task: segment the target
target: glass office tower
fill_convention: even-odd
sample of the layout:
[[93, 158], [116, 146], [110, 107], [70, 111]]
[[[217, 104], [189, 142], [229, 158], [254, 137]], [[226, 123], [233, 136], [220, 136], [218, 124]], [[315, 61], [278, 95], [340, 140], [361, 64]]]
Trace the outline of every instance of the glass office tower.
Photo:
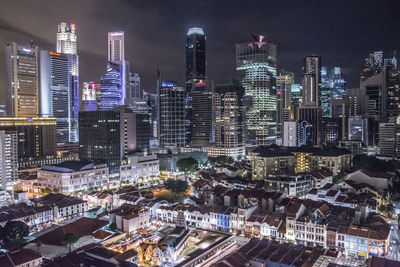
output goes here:
[[197, 27], [188, 29], [186, 40], [186, 91], [185, 110], [186, 114], [185, 127], [185, 136], [187, 145], [191, 145], [192, 141], [192, 125], [193, 121], [192, 100], [192, 92], [195, 88], [196, 84], [206, 84], [206, 51], [205, 53], [206, 45], [206, 37], [202, 29]]
[[266, 144], [275, 143], [276, 135], [277, 110], [276, 81], [276, 45], [268, 42], [264, 41], [264, 36], [254, 36], [255, 41], [250, 43], [236, 44], [236, 70], [240, 72], [241, 76], [241, 83], [245, 89], [246, 113], [246, 129], [248, 141], [262, 145]]

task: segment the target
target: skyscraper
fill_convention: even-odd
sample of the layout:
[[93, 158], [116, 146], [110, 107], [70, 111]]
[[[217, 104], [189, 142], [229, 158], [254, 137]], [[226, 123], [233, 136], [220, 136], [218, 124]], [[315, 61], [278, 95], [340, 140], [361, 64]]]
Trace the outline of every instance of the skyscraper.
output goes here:
[[307, 140], [303, 140], [303, 143], [313, 146], [321, 146], [321, 129], [322, 111], [320, 106], [321, 72], [321, 57], [314, 55], [312, 56], [307, 56], [303, 57], [302, 78], [302, 103], [299, 112], [299, 117], [300, 125], [303, 125], [303, 122], [307, 122], [305, 130], [302, 136], [307, 136]]
[[262, 145], [275, 142], [276, 136], [277, 107], [276, 86], [276, 45], [265, 41], [263, 35], [254, 36], [255, 41], [250, 43], [236, 44], [236, 70], [240, 72], [241, 76], [241, 82], [245, 90], [246, 109], [247, 109], [246, 115], [247, 137], [250, 141]]
[[212, 118], [213, 112], [213, 95], [211, 90], [206, 83], [202, 82], [197, 82], [192, 89], [192, 128], [192, 140], [191, 144], [195, 147], [198, 146], [198, 147], [210, 145], [212, 141], [213, 137], [213, 122]]
[[39, 114], [39, 51], [38, 47], [32, 44], [29, 46], [21, 46], [14, 42], [5, 46], [6, 64], [6, 77], [7, 81], [6, 102], [6, 115], [14, 117], [37, 117]]
[[320, 99], [320, 103], [322, 110], [322, 117], [332, 117], [332, 101], [335, 99], [340, 99], [344, 96], [345, 90], [345, 81], [341, 72], [341, 67], [335, 67], [331, 68], [322, 66], [321, 69], [321, 82]]
[[277, 81], [277, 143], [282, 143], [283, 133], [284, 128], [283, 123], [292, 119], [292, 109], [293, 111], [292, 103], [291, 88], [294, 83], [294, 74], [290, 72], [286, 72], [284, 71], [278, 75], [276, 79]]
[[107, 45], [108, 49], [108, 57], [106, 74], [101, 77], [101, 99], [100, 108], [104, 110], [113, 108], [118, 105], [123, 105], [127, 100], [125, 99], [128, 92], [127, 91], [130, 87], [129, 62], [125, 61], [124, 40], [124, 32], [120, 31], [116, 32], [108, 32], [108, 41]]
[[162, 82], [161, 87], [159, 90], [160, 123], [159, 128], [160, 126], [159, 145], [165, 147], [167, 146], [184, 147], [186, 143], [185, 142], [185, 93], [183, 88], [177, 86], [175, 82]]
[[100, 92], [100, 85], [99, 83], [91, 82], [83, 82], [82, 97], [82, 103], [83, 111], [93, 111], [97, 110], [98, 106], [98, 99], [101, 97]]
[[126, 97], [129, 101], [130, 102], [125, 104], [131, 104], [135, 98], [142, 98], [143, 96], [142, 92], [141, 91], [141, 85], [140, 81], [141, 81], [140, 77], [138, 73], [134, 73], [130, 75], [130, 90], [128, 90]]
[[319, 107], [320, 105], [319, 100], [319, 96], [321, 84], [321, 57], [314, 55], [312, 56], [307, 56], [303, 57], [302, 81], [302, 88], [303, 90], [302, 95], [303, 99], [302, 104], [304, 106], [308, 106]]
[[101, 82], [100, 91], [101, 89], [100, 110], [104, 110], [111, 109], [119, 105], [123, 105], [124, 101], [122, 85], [123, 76], [122, 75], [123, 70], [121, 65], [112, 62], [108, 62], [107, 67], [106, 74], [100, 78]]
[[187, 33], [186, 40], [186, 99], [185, 103], [186, 117], [186, 128], [185, 132], [187, 145], [191, 145], [192, 139], [192, 124], [193, 120], [192, 105], [192, 92], [194, 88], [197, 83], [206, 83], [206, 38], [202, 29], [194, 27], [189, 29]]
[[116, 32], [109, 32], [108, 35], [108, 61], [119, 64], [122, 64], [125, 59], [124, 48], [124, 32], [120, 31]]
[[215, 133], [215, 139], [214, 146], [207, 148], [208, 156], [217, 156], [222, 155], [237, 158], [244, 155], [245, 149], [245, 133], [244, 120], [245, 116], [244, 95], [244, 89], [238, 81], [229, 81], [229, 82], [217, 84], [214, 90], [214, 110], [213, 114]]
[[40, 106], [40, 113], [42, 117], [55, 117], [57, 121], [56, 131], [57, 141], [57, 145], [63, 145], [69, 142], [75, 138], [71, 130], [73, 127], [73, 108], [71, 98], [72, 97], [70, 88], [71, 74], [69, 71], [69, 60], [66, 54], [62, 54], [43, 50], [40, 53], [40, 65], [41, 73], [40, 71], [41, 88], [40, 99], [41, 97]]
[[70, 75], [69, 88], [69, 92], [68, 99], [71, 111], [69, 118], [69, 142], [77, 142], [79, 137], [78, 132], [78, 117], [80, 100], [79, 81], [79, 57], [77, 53], [77, 37], [75, 32], [77, 27], [73, 24], [63, 22], [58, 25], [57, 34], [57, 47], [56, 52], [62, 54], [66, 54], [68, 59], [68, 68]]
[[63, 22], [58, 25], [57, 36], [57, 52], [59, 53], [76, 55], [77, 53], [77, 37], [75, 33], [75, 25], [73, 24]]

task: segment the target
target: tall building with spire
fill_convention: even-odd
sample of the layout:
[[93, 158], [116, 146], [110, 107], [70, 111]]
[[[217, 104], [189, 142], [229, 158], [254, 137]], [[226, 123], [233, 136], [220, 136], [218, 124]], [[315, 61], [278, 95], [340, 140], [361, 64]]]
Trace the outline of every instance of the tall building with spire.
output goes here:
[[[130, 88], [130, 66], [129, 62], [125, 60], [125, 54], [124, 45], [125, 35], [123, 31], [118, 31], [116, 32], [108, 32], [108, 37], [107, 46], [108, 52], [106, 74], [101, 79], [101, 101], [100, 106], [102, 110], [112, 108], [118, 105], [129, 104], [129, 99], [128, 99]], [[111, 90], [113, 95], [109, 95]]]
[[[186, 40], [186, 94], [185, 109], [186, 113], [185, 130], [185, 136], [187, 145], [192, 145], [193, 133], [193, 99], [192, 92], [196, 89], [196, 85], [202, 85], [206, 84], [206, 37], [202, 28], [195, 27], [189, 29], [187, 33]], [[198, 89], [204, 89], [204, 86], [197, 86]]]
[[276, 137], [277, 110], [276, 81], [276, 59], [277, 45], [266, 41], [264, 36], [260, 35], [258, 36], [254, 35], [254, 42], [246, 43], [236, 44], [236, 69], [240, 74], [241, 82], [245, 90], [246, 114], [246, 133], [247, 141], [262, 145], [275, 143]]
[[69, 84], [68, 99], [70, 107], [68, 111], [68, 131], [69, 133], [68, 142], [78, 142], [79, 138], [78, 129], [79, 131], [78, 122], [78, 117], [80, 101], [79, 78], [79, 57], [77, 53], [77, 46], [76, 25], [69, 23], [62, 22], [58, 25], [57, 32], [57, 42], [56, 53], [65, 54], [68, 59]]
[[31, 45], [22, 46], [14, 42], [5, 45], [6, 63], [6, 76], [7, 82], [6, 99], [6, 112], [7, 116], [16, 117], [37, 117], [39, 114], [39, 48], [31, 43]]

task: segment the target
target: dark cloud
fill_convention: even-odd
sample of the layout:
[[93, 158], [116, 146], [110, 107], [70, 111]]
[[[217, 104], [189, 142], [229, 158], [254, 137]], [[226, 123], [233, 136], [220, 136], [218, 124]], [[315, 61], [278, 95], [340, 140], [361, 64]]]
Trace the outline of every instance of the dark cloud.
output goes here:
[[[107, 31], [125, 30], [126, 40], [126, 57], [131, 62], [132, 70], [141, 74], [144, 89], [153, 90], [155, 85], [156, 68], [159, 67], [164, 77], [182, 83], [184, 79], [184, 64], [185, 60], [184, 41], [187, 28], [194, 26], [204, 27], [207, 37], [207, 53], [208, 75], [210, 79], [223, 79], [234, 75], [235, 43], [250, 41], [252, 33], [263, 33], [268, 40], [278, 44], [278, 66], [296, 73], [296, 81], [300, 82], [301, 58], [307, 54], [321, 54], [323, 61], [323, 65], [340, 66], [346, 71], [350, 86], [358, 86], [358, 76], [360, 65], [364, 57], [371, 51], [382, 49], [389, 52], [399, 48], [400, 38], [400, 6], [397, 1], [342, 0], [332, 1], [278, 1], [262, 0], [258, 1], [214, 0], [193, 1], [189, 0], [155, 0], [141, 1], [127, 0], [123, 1], [109, 0], [34, 0], [0, 0], [0, 62], [4, 62], [4, 43], [11, 41], [27, 43], [32, 39], [43, 49], [55, 49], [56, 29], [58, 22], [65, 21], [77, 24], [81, 82], [89, 80], [98, 80], [105, 70]], [[0, 64], [0, 86], [4, 89], [4, 64]]]

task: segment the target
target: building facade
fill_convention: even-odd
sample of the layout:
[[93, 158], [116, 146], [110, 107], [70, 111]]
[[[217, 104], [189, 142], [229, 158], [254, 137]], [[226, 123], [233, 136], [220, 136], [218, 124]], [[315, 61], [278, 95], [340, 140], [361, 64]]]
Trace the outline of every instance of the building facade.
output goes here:
[[18, 138], [17, 134], [18, 134], [16, 130], [0, 130], [0, 172], [2, 189], [12, 194], [13, 192], [13, 186], [17, 183], [18, 177]]
[[250, 43], [236, 44], [236, 70], [241, 73], [241, 83], [245, 89], [246, 117], [246, 136], [250, 142], [254, 142], [261, 145], [269, 144], [275, 142], [276, 136], [277, 107], [276, 86], [276, 45], [268, 42], [264, 41], [265, 36], [255, 36], [255, 41]]
[[192, 92], [194, 89], [195, 85], [199, 83], [206, 84], [207, 73], [206, 70], [206, 37], [202, 28], [193, 27], [189, 29], [187, 33], [186, 40], [186, 71], [185, 106], [185, 111], [186, 115], [185, 120], [185, 136], [187, 145], [191, 146], [192, 138], [192, 125], [194, 117], [192, 111], [192, 104], [194, 100], [192, 98]]
[[56, 52], [61, 54], [65, 54], [68, 59], [69, 83], [68, 97], [70, 113], [68, 117], [69, 131], [69, 142], [78, 142], [79, 135], [78, 132], [78, 117], [80, 101], [79, 78], [79, 57], [77, 51], [77, 46], [76, 25], [74, 24], [62, 22], [58, 25], [57, 34], [57, 45]]
[[163, 82], [159, 92], [160, 122], [159, 126], [160, 130], [159, 142], [160, 146], [170, 146], [183, 147], [186, 145], [185, 138], [185, 131], [186, 127], [185, 122], [185, 92], [183, 88], [176, 86], [176, 83], [172, 82]]
[[77, 191], [88, 190], [91, 188], [107, 186], [109, 182], [109, 171], [107, 165], [103, 164], [96, 164], [86, 161], [66, 161], [56, 165], [42, 165], [37, 174], [37, 182], [39, 187], [52, 189], [63, 194], [70, 194]]
[[13, 130], [18, 132], [18, 155], [19, 161], [28, 160], [26, 159], [53, 157], [56, 155], [56, 118], [20, 118], [0, 117], [0, 130]]
[[21, 46], [14, 42], [5, 45], [6, 63], [6, 76], [7, 82], [6, 99], [7, 97], [6, 106], [6, 115], [12, 117], [37, 117], [39, 113], [39, 48], [32, 43], [30, 46]]

